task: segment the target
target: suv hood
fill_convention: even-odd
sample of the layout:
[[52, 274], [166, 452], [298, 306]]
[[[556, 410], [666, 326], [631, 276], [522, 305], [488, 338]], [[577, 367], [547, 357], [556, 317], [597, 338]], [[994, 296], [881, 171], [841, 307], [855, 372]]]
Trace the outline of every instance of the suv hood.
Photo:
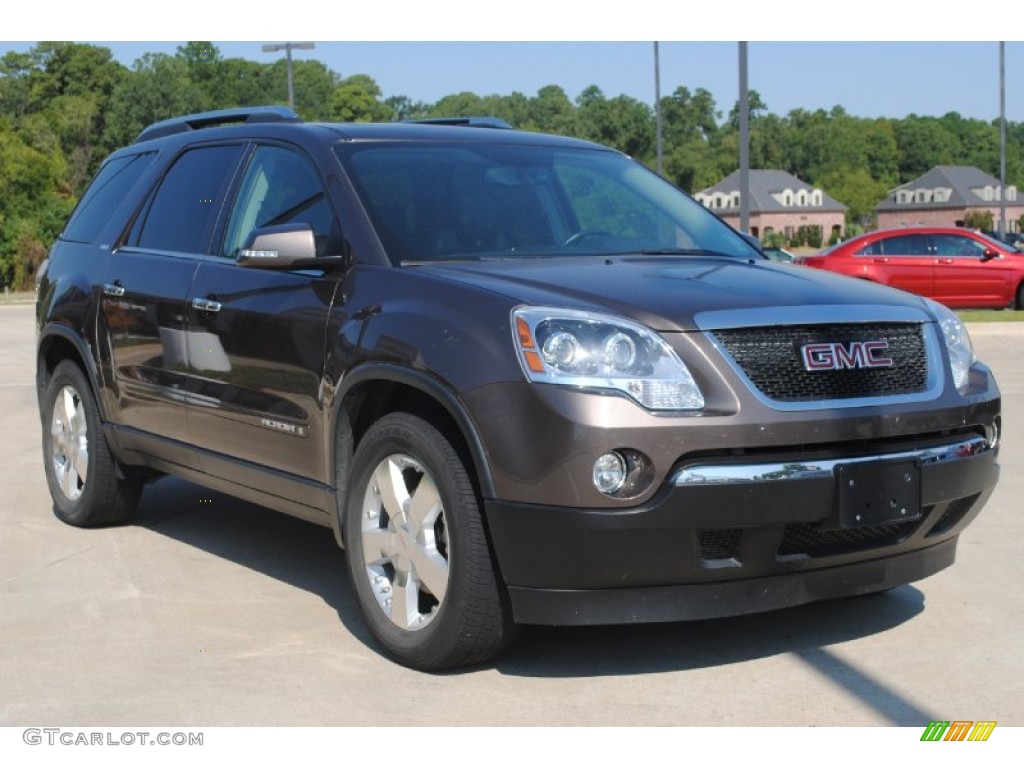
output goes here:
[[702, 312], [736, 309], [752, 309], [820, 305], [887, 305], [924, 310], [924, 303], [919, 297], [876, 284], [808, 268], [723, 257], [625, 256], [594, 257], [520, 258], [492, 261], [455, 262], [416, 267], [417, 272], [472, 285], [507, 297], [522, 304], [554, 306], [624, 315], [663, 333], [698, 330], [693, 317]]

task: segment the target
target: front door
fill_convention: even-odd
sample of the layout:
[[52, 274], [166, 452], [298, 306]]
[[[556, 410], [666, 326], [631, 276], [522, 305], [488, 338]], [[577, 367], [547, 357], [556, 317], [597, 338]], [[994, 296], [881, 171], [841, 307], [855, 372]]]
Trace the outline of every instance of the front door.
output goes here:
[[279, 145], [260, 145], [250, 153], [217, 255], [201, 261], [187, 310], [189, 335], [193, 342], [189, 371], [189, 421], [194, 445], [208, 449], [204, 471], [271, 492], [261, 466], [325, 484], [321, 381], [324, 368], [327, 319], [338, 280], [314, 270], [280, 271], [238, 266], [234, 258], [253, 228], [303, 222], [313, 226], [319, 255], [337, 255], [341, 249], [340, 229], [320, 177], [299, 150]]

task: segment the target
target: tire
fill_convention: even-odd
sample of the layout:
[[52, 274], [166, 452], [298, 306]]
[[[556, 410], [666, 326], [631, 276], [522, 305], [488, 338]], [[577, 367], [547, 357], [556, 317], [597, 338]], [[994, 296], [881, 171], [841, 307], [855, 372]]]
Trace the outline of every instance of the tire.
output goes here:
[[46, 478], [53, 501], [55, 515], [64, 522], [77, 527], [91, 527], [121, 523], [128, 519], [136, 509], [141, 490], [141, 482], [123, 478], [104, 438], [99, 414], [89, 381], [79, 367], [69, 360], [57, 364], [47, 387], [43, 403], [43, 454]]
[[498, 578], [481, 517], [479, 501], [465, 463], [445, 436], [427, 421], [408, 413], [393, 413], [382, 418], [370, 427], [354, 453], [348, 487], [344, 525], [349, 571], [360, 608], [370, 630], [389, 656], [405, 666], [427, 671], [479, 663], [497, 656], [514, 638], [515, 631], [507, 596]]
[[1021, 283], [1017, 289], [1016, 295], [1016, 299], [1014, 307], [1017, 310], [1024, 310], [1024, 283]]

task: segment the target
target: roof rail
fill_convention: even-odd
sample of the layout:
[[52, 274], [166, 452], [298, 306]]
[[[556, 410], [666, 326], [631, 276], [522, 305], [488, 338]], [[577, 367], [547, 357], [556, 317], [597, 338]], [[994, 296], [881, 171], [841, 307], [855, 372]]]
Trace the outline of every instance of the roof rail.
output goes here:
[[486, 116], [482, 117], [452, 117], [417, 119], [404, 119], [400, 122], [406, 123], [461, 126], [490, 128], [511, 130], [514, 127], [504, 120], [496, 117]]
[[280, 106], [258, 106], [223, 109], [181, 116], [151, 124], [136, 137], [135, 143], [197, 129], [224, 124], [248, 122], [300, 122], [300, 118], [292, 109]]

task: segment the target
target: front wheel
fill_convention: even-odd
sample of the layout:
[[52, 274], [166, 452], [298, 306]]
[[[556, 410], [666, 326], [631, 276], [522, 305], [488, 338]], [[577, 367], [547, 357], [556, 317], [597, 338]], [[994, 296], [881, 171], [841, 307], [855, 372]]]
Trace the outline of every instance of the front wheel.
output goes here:
[[390, 656], [406, 666], [427, 671], [482, 662], [499, 654], [515, 635], [507, 599], [497, 576], [480, 513], [480, 505], [466, 466], [448, 439], [430, 423], [412, 414], [396, 413], [384, 417], [371, 427], [355, 451], [347, 493], [344, 528], [349, 570], [359, 604], [369, 628]]

